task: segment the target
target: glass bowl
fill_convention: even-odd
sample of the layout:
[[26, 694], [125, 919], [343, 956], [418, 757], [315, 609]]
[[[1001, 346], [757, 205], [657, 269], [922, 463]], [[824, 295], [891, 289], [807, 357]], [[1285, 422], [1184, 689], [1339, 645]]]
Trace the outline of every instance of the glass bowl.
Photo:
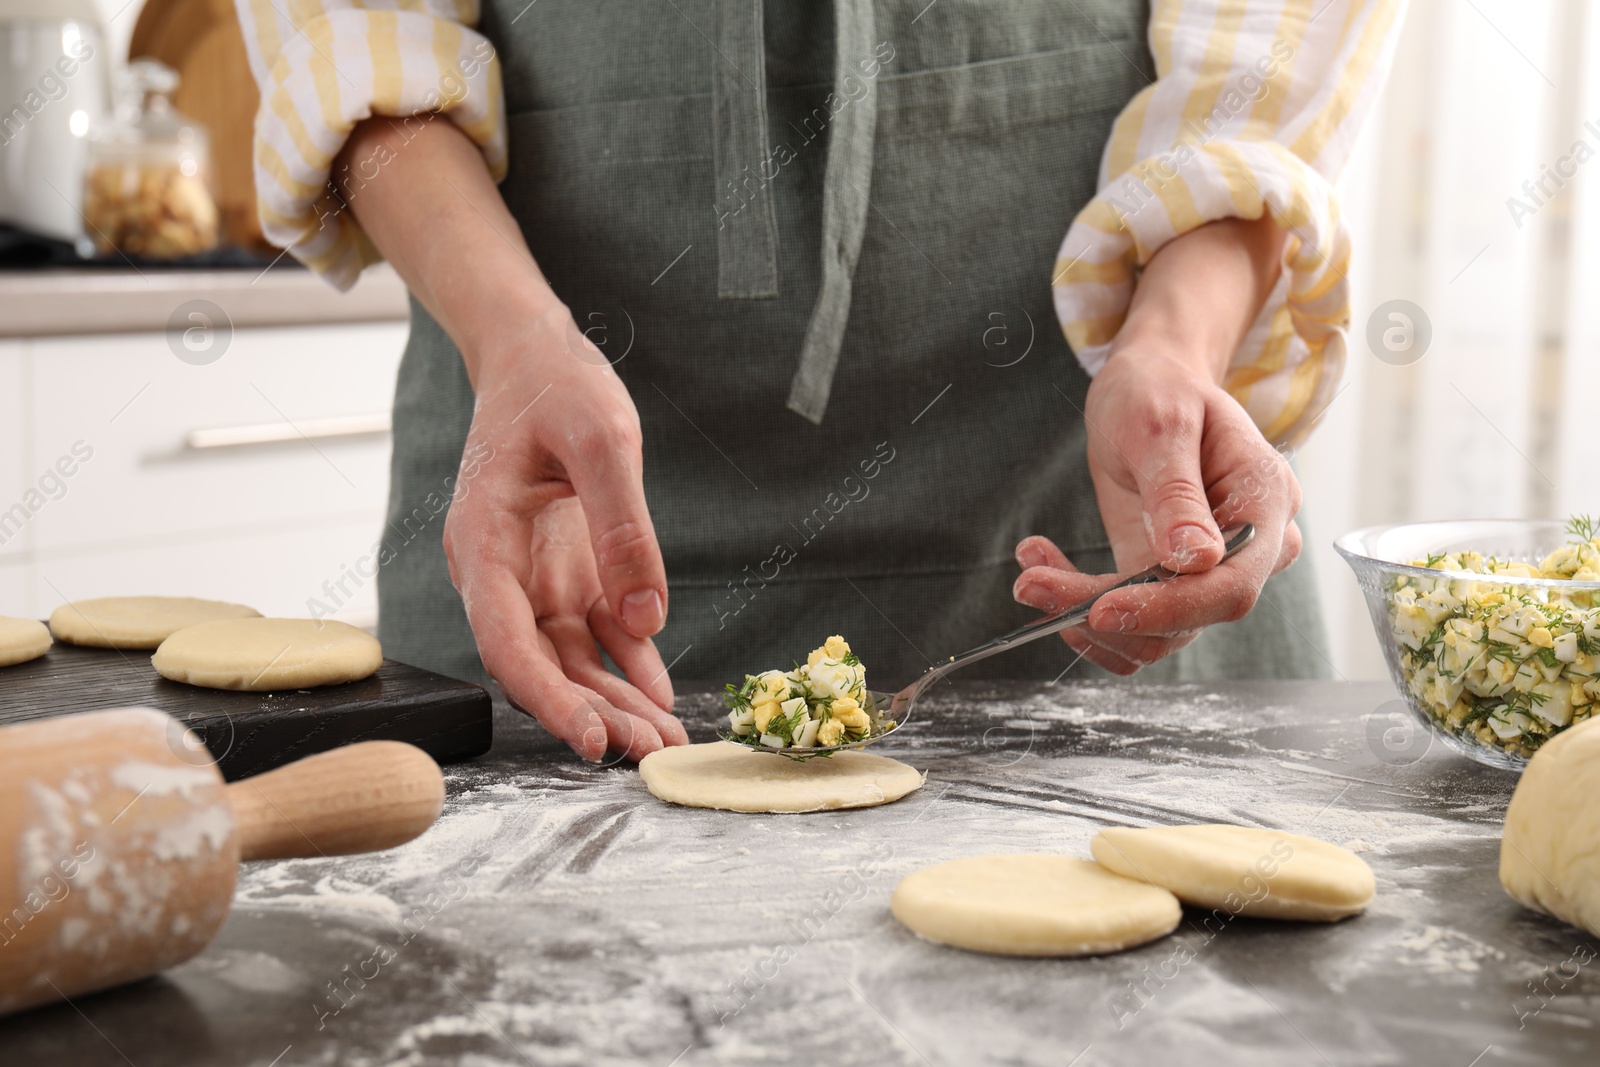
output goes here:
[[1477, 761], [1519, 772], [1543, 740], [1600, 710], [1600, 581], [1562, 580], [1444, 570], [1411, 565], [1412, 561], [1465, 551], [1536, 565], [1552, 552], [1574, 541], [1565, 523], [1550, 520], [1474, 520], [1391, 525], [1364, 528], [1339, 537], [1334, 546], [1356, 574], [1392, 678], [1412, 713], [1453, 749]]

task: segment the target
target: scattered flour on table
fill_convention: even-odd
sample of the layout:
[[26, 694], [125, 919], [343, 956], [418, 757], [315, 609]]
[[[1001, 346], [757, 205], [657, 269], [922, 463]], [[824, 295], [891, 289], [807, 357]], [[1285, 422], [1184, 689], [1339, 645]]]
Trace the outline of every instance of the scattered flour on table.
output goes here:
[[1404, 953], [1401, 958], [1403, 962], [1433, 974], [1448, 974], [1453, 972], [1476, 973], [1481, 970], [1481, 962], [1487, 960], [1502, 961], [1507, 958], [1506, 953], [1458, 931], [1428, 924], [1419, 931], [1400, 939], [1397, 944]]
[[[447, 1003], [437, 1016], [406, 1019], [373, 1064], [423, 1064], [452, 1038], [480, 1038], [508, 1054], [479, 1050], [473, 1062], [519, 1063], [494, 1030], [544, 1063], [610, 1064], [677, 1055], [729, 999], [728, 988], [766, 967], [778, 945], [795, 946], [778, 988], [693, 1053], [693, 1063], [745, 1062], [782, 1047], [814, 1017], [866, 1018], [859, 1033], [882, 1062], [912, 1061], [855, 997], [852, 982], [892, 1017], [918, 1017], [915, 1042], [939, 1040], [948, 1062], [990, 1062], [1013, 1040], [1016, 1062], [1031, 1062], [1039, 1048], [1027, 1008], [996, 1001], [1001, 1016], [1015, 1008], [1016, 1030], [917, 1015], [903, 965], [916, 958], [887, 916], [888, 894], [905, 873], [943, 860], [987, 853], [1048, 851], [1088, 857], [1088, 841], [1101, 826], [1219, 821], [1271, 827], [1328, 840], [1372, 856], [1380, 887], [1368, 918], [1342, 925], [1305, 964], [1332, 990], [1404, 967], [1430, 980], [1463, 983], [1505, 958], [1496, 949], [1439, 923], [1436, 887], [1457, 879], [1500, 832], [1495, 805], [1470, 792], [1443, 814], [1418, 811], [1416, 788], [1312, 764], [1329, 755], [1271, 745], [1278, 718], [1214, 694], [1171, 697], [1157, 710], [1148, 699], [1121, 711], [1117, 693], [1080, 687], [1067, 707], [1043, 697], [971, 704], [998, 729], [1029, 737], [1060, 729], [1099, 743], [1097, 754], [991, 750], [974, 740], [953, 748], [949, 737], [907, 735], [890, 753], [931, 774], [923, 792], [884, 808], [803, 816], [744, 815], [669, 807], [649, 796], [631, 769], [453, 775], [447, 811], [436, 826], [412, 844], [373, 856], [254, 865], [241, 874], [239, 907], [301, 909], [377, 926], [390, 924], [467, 856], [483, 856], [462, 897], [428, 931], [464, 953], [494, 958], [483, 988], [468, 989], [480, 1013]], [[1277, 1026], [1278, 1015], [1228, 975], [1200, 965], [1161, 992], [1161, 1007], [1139, 1023], [1200, 1045], [1218, 1042], [1217, 1019], [1236, 1027]], [[952, 953], [919, 980], [952, 988], [1001, 973], [996, 962]], [[803, 929], [773, 917], [771, 900], [782, 900], [793, 916], [818, 916]], [[598, 1055], [593, 1033], [610, 1035], [612, 1055]], [[766, 1046], [751, 1042], [759, 1018]]]

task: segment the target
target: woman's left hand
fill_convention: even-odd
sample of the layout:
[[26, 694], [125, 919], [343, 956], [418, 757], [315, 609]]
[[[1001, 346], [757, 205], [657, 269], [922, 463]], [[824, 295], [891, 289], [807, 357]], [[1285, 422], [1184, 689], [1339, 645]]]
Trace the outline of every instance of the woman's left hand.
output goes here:
[[[1063, 639], [1084, 657], [1117, 674], [1130, 674], [1188, 644], [1207, 625], [1240, 619], [1253, 608], [1267, 579], [1295, 560], [1302, 540], [1293, 519], [1301, 503], [1300, 487], [1286, 460], [1269, 444], [1241, 406], [1219, 384], [1232, 352], [1275, 281], [1282, 234], [1269, 220], [1233, 221], [1205, 226], [1168, 244], [1149, 263], [1111, 356], [1092, 382], [1085, 402], [1089, 466], [1119, 576], [1160, 563], [1182, 577], [1107, 594], [1095, 607], [1086, 625], [1063, 631]], [[1016, 560], [1025, 568], [1013, 589], [1017, 601], [1049, 613], [1060, 612], [1115, 583], [1118, 575], [1083, 575], [1050, 540], [1035, 535], [1019, 543]], [[1220, 528], [1246, 522], [1257, 528], [1252, 544], [1223, 564]]]

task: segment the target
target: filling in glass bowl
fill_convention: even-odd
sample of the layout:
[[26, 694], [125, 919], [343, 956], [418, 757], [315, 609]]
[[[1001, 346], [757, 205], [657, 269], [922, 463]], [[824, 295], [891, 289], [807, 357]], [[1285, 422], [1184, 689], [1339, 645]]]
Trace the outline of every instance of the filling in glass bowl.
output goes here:
[[1464, 575], [1504, 576], [1590, 582], [1600, 580], [1600, 533], [1589, 519], [1575, 519], [1571, 527], [1575, 539], [1535, 564], [1462, 551], [1416, 560], [1411, 564], [1449, 574], [1438, 581], [1397, 575], [1388, 600], [1392, 633], [1399, 646], [1401, 670], [1410, 692], [1442, 727], [1457, 735], [1526, 758], [1555, 732], [1593, 716], [1600, 700], [1600, 595], [1578, 587], [1567, 593], [1558, 586], [1526, 587], [1460, 578]]

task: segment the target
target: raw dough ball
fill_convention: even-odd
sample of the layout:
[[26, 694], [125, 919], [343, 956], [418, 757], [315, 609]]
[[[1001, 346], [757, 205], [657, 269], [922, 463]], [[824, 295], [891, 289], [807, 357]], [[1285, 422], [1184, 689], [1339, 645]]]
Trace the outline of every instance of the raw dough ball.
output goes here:
[[1101, 954], [1130, 948], [1170, 933], [1182, 918], [1178, 900], [1166, 890], [1115, 874], [1090, 861], [1055, 855], [998, 855], [964, 858], [916, 871], [900, 881], [891, 898], [891, 910], [896, 918], [923, 938], [975, 951], [1014, 956], [1076, 956]]
[[1505, 820], [1499, 871], [1503, 887], [1519, 902], [1600, 935], [1600, 777], [1600, 720], [1590, 720], [1560, 733], [1542, 745], [1528, 763], [1509, 804]]
[[1272, 830], [1219, 824], [1144, 828], [1107, 828], [1090, 842], [1095, 859], [1112, 871], [1166, 888], [1186, 903], [1200, 907], [1227, 909], [1230, 913], [1263, 918], [1332, 921], [1363, 912], [1375, 892], [1375, 879], [1368, 865], [1351, 851], [1316, 839]]
[[847, 751], [802, 761], [775, 754], [759, 753], [744, 745], [721, 741], [709, 743], [669, 747], [650, 753], [639, 764], [640, 774], [650, 791], [660, 799], [681, 805], [747, 812], [786, 813], [872, 806], [893, 802], [918, 789], [925, 782], [922, 773], [898, 761], [857, 751]]
[[53, 645], [49, 631], [38, 620], [0, 616], [0, 667], [23, 663], [40, 657]]
[[359, 628], [333, 620], [248, 618], [219, 620], [185, 628], [163, 641], [151, 660], [157, 672], [170, 680], [212, 688], [257, 691], [307, 688], [362, 680], [374, 673], [383, 662], [379, 641]]
[[241, 605], [195, 598], [138, 596], [102, 598], [78, 601], [58, 607], [50, 616], [50, 628], [56, 638], [75, 645], [122, 649], [155, 649], [176, 630], [212, 620], [259, 616], [257, 610]]

